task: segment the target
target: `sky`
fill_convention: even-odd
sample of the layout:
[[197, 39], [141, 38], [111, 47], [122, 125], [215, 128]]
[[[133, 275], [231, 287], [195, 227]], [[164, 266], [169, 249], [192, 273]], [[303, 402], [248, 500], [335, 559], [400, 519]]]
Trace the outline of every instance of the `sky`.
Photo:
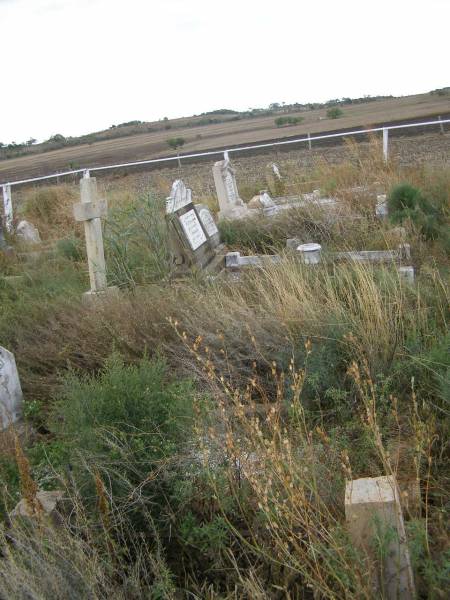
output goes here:
[[74, 136], [104, 129], [112, 125], [136, 119], [146, 121], [192, 115], [220, 108], [244, 109], [267, 106], [273, 102], [304, 102], [370, 95], [408, 95], [450, 85], [448, 26], [450, 18], [450, 0], [192, 0], [0, 0], [0, 141], [5, 143], [25, 141], [32, 137], [42, 141], [57, 133]]

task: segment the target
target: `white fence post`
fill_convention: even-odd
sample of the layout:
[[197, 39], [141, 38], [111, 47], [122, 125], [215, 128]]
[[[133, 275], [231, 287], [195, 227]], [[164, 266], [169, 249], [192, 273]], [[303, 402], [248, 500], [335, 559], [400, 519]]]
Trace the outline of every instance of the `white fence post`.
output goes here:
[[3, 186], [3, 194], [4, 216], [4, 222], [6, 230], [11, 233], [13, 229], [13, 213], [11, 191], [11, 186], [7, 184]]
[[384, 162], [386, 163], [388, 162], [389, 154], [389, 131], [387, 128], [383, 128], [383, 154]]
[[312, 148], [311, 138], [310, 133], [307, 134], [308, 142], [309, 150], [313, 149]]
[[438, 119], [440, 127], [440, 131], [443, 136], [445, 132], [444, 127], [442, 120], [442, 118], [439, 114]]
[[229, 153], [227, 149], [223, 154], [224, 154], [224, 160], [227, 161], [229, 160]]

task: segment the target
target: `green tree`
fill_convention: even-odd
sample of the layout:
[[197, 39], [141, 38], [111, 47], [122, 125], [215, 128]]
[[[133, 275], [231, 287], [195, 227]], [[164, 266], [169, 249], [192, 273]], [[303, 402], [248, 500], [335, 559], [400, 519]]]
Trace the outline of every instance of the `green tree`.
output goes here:
[[176, 137], [178, 138], [171, 138], [167, 140], [167, 145], [168, 143], [169, 147], [175, 150], [182, 147], [185, 143], [185, 139], [181, 137]]
[[335, 119], [339, 118], [343, 115], [343, 111], [339, 108], [338, 107], [334, 107], [329, 109], [328, 108], [327, 113], [326, 112], [328, 118]]

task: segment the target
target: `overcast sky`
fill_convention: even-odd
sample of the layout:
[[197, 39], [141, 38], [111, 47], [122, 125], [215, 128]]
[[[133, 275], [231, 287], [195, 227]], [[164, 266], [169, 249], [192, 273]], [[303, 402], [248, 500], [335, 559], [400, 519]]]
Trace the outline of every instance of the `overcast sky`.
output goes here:
[[242, 109], [267, 106], [270, 102], [321, 101], [337, 97], [387, 94], [404, 95], [423, 92], [449, 85], [449, 40], [450, 0], [48, 0], [0, 0], [0, 142], [24, 141], [32, 137], [42, 140], [53, 134], [79, 135], [131, 120], [151, 120], [195, 114], [218, 108]]

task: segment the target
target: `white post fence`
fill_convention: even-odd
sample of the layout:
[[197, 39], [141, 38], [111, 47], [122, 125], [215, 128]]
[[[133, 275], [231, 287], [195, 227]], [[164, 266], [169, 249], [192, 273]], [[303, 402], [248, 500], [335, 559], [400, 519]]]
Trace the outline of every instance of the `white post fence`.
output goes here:
[[389, 131], [387, 128], [383, 128], [383, 154], [384, 162], [387, 163], [389, 158]]
[[6, 184], [2, 186], [3, 188], [3, 200], [4, 216], [4, 220], [5, 228], [8, 233], [11, 233], [13, 229], [13, 210], [12, 205], [11, 184]]
[[21, 180], [0, 183], [3, 189], [3, 196], [5, 227], [11, 233], [13, 226], [13, 213], [11, 193], [11, 187], [19, 185], [52, 179], [58, 179], [65, 176], [79, 174], [85, 179], [90, 178], [90, 172], [110, 170], [150, 164], [154, 164], [201, 157], [223, 155], [224, 159], [228, 161], [230, 153], [256, 150], [266, 148], [277, 148], [285, 145], [307, 143], [310, 150], [314, 141], [382, 132], [383, 138], [383, 159], [387, 164], [389, 156], [389, 131], [393, 130], [413, 128], [415, 127], [438, 126], [441, 133], [445, 133], [444, 124], [450, 123], [450, 119], [443, 119], [439, 116], [436, 120], [424, 122], [356, 130], [336, 133], [312, 136], [308, 133], [306, 137], [290, 140], [283, 140], [240, 147], [165, 157], [140, 161], [79, 169]]

